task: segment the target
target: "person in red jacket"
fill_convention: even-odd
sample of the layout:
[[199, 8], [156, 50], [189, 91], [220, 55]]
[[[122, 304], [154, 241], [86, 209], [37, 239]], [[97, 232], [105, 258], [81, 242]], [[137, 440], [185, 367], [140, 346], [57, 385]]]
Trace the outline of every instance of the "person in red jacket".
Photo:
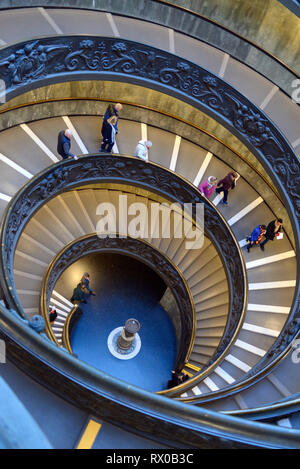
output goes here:
[[224, 193], [222, 202], [227, 205], [228, 194], [229, 190], [234, 189], [238, 175], [238, 174], [234, 172], [231, 172], [226, 175], [226, 177], [221, 180], [217, 183], [217, 188], [215, 189], [218, 194], [220, 194], [220, 191]]

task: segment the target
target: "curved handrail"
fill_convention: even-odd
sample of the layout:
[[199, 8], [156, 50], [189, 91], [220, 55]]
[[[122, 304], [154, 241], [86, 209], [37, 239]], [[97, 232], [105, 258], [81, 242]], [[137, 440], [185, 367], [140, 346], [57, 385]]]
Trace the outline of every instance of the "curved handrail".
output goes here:
[[[283, 330], [283, 332], [279, 338], [278, 344], [276, 348], [271, 347], [271, 351], [267, 352], [265, 357], [247, 373], [241, 380], [237, 380], [234, 384], [225, 387], [218, 391], [214, 391], [207, 395], [185, 398], [178, 398], [182, 401], [195, 404], [202, 404], [210, 401], [219, 399], [220, 397], [225, 398], [233, 395], [243, 390], [248, 388], [259, 381], [265, 378], [281, 361], [285, 359], [288, 354], [292, 351], [294, 346], [293, 344], [295, 340], [299, 340], [300, 336], [300, 319], [299, 318], [291, 321], [289, 328]], [[270, 357], [272, 358], [270, 362]]]
[[[123, 99], [117, 99], [123, 105], [135, 106], [137, 108], [145, 109], [160, 114], [160, 115], [169, 117], [179, 122], [186, 124], [208, 136], [232, 152], [233, 155], [240, 159], [250, 167], [252, 171], [256, 173], [270, 189], [280, 201], [282, 203], [280, 195], [274, 186], [271, 185], [264, 175], [260, 172], [256, 166], [246, 159], [243, 155], [232, 148], [228, 143], [224, 142], [221, 138], [217, 137], [206, 129], [192, 122], [166, 111], [152, 107], [131, 102]], [[114, 98], [105, 98], [85, 96], [80, 97], [48, 98], [32, 102], [27, 102], [23, 104], [19, 104], [15, 106], [1, 110], [0, 106], [0, 115], [11, 111], [41, 104], [69, 101], [86, 101], [109, 102], [113, 102]], [[187, 137], [183, 137], [187, 140], [190, 141]], [[216, 157], [222, 159], [217, 154]], [[206, 148], [207, 152], [210, 149]]]
[[158, 438], [167, 445], [173, 447], [185, 445], [194, 448], [209, 448], [213, 449], [254, 447], [295, 449], [300, 447], [300, 431], [254, 422], [191, 406], [158, 395], [131, 385], [98, 370], [82, 362], [30, 328], [15, 314], [8, 310], [0, 302], [0, 338], [5, 340], [10, 361], [27, 374], [34, 375], [35, 379], [63, 398], [67, 396], [70, 403], [83, 409], [96, 417], [121, 425], [123, 429], [130, 431], [134, 428], [140, 435]]
[[[58, 252], [49, 265], [43, 280], [40, 305], [41, 313], [45, 321], [47, 335], [58, 345], [59, 345], [52, 330], [47, 313], [51, 294], [61, 274], [74, 262], [81, 258], [93, 253], [117, 253], [131, 257], [136, 259], [150, 267], [165, 283], [170, 289], [178, 306], [181, 316], [181, 336], [174, 368], [181, 369], [191, 353], [195, 335], [195, 308], [191, 292], [189, 287], [183, 276], [177, 267], [167, 256], [156, 249], [143, 239], [135, 239], [129, 236], [121, 237], [119, 233], [114, 233], [115, 236], [111, 238], [100, 238], [96, 233], [85, 235], [71, 242]], [[67, 330], [65, 336], [68, 343]]]

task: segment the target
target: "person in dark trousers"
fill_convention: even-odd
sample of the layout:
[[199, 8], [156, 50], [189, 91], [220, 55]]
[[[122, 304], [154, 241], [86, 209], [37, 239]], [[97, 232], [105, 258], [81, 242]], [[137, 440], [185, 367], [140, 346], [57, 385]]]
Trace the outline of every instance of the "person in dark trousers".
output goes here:
[[89, 284], [90, 280], [90, 276], [88, 272], [85, 272], [82, 278], [80, 283], [83, 288], [85, 294], [90, 294], [94, 296], [95, 296], [95, 292], [91, 289]]
[[173, 370], [171, 372], [172, 378], [171, 376], [171, 380], [168, 381], [168, 389], [179, 385], [189, 379], [188, 375], [186, 373], [182, 372], [178, 373], [177, 371]]
[[250, 250], [252, 246], [260, 244], [261, 241], [263, 237], [266, 232], [267, 227], [264, 225], [258, 225], [252, 232], [250, 237], [248, 238], [247, 239], [248, 243], [246, 247], [248, 252], [250, 251]]
[[60, 131], [58, 137], [57, 150], [58, 154], [62, 157], [63, 160], [70, 158], [78, 159], [77, 158], [77, 157], [70, 152], [71, 144], [72, 131], [69, 129], [64, 130], [66, 131]]
[[221, 191], [222, 192], [224, 193], [222, 202], [226, 205], [229, 203], [227, 202], [229, 190], [234, 189], [234, 188], [236, 184], [236, 180], [238, 176], [238, 174], [234, 172], [231, 172], [226, 175], [226, 177], [221, 180], [217, 183], [217, 187], [215, 190], [219, 195]]
[[280, 218], [277, 219], [272, 221], [268, 224], [265, 235], [265, 239], [260, 245], [261, 250], [264, 251], [264, 248], [265, 244], [271, 240], [273, 241], [279, 234], [281, 230], [283, 224], [283, 220]]
[[77, 288], [74, 288], [72, 297], [70, 301], [75, 304], [79, 305], [81, 302], [86, 304], [87, 302], [85, 299], [85, 295], [84, 288], [80, 282], [76, 287]]
[[102, 144], [100, 150], [102, 152], [108, 152], [110, 153], [113, 147], [114, 143], [114, 138], [112, 142], [111, 136], [112, 132], [110, 126], [112, 122], [108, 122], [112, 116], [116, 117], [113, 124], [114, 130], [114, 135], [118, 134], [118, 125], [119, 113], [122, 109], [122, 104], [116, 103], [115, 105], [111, 104], [107, 107], [105, 114], [104, 114], [101, 132], [103, 139]]

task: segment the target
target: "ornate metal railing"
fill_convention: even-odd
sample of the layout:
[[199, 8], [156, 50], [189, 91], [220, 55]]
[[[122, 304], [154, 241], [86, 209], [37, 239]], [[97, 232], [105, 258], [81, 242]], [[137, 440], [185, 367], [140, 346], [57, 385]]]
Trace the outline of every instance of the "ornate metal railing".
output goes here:
[[270, 175], [288, 209], [294, 224], [295, 235], [298, 236], [299, 210], [298, 174], [299, 162], [295, 153], [278, 129], [263, 112], [228, 84], [199, 66], [188, 61], [179, 59], [173, 55], [133, 41], [117, 40], [111, 38], [79, 36], [45, 38], [34, 41], [29, 41], [2, 49], [0, 53], [1, 75], [6, 85], [6, 96], [7, 100], [22, 93], [26, 90], [38, 87], [43, 84], [89, 78], [127, 81], [154, 88], [177, 97], [208, 113], [227, 127], [250, 148]]
[[73, 353], [70, 342], [70, 336], [74, 325], [78, 320], [82, 314], [82, 311], [76, 304], [69, 314], [66, 320], [63, 328], [62, 339], [62, 344], [71, 354]]
[[222, 413], [229, 415], [241, 417], [253, 420], [264, 421], [271, 423], [275, 423], [281, 418], [285, 417], [289, 417], [293, 415], [298, 413], [300, 409], [300, 397], [299, 393], [292, 395], [281, 400], [266, 404], [256, 408], [247, 409], [231, 411], [225, 411]]
[[188, 358], [192, 348], [195, 334], [195, 310], [191, 292], [187, 284], [180, 271], [172, 261], [144, 240], [118, 236], [110, 238], [101, 238], [95, 234], [84, 236], [70, 243], [57, 254], [50, 264], [44, 279], [41, 298], [41, 311], [45, 320], [47, 333], [52, 340], [57, 343], [48, 319], [47, 313], [51, 295], [60, 276], [72, 263], [83, 257], [93, 253], [116, 253], [132, 257], [145, 264], [158, 274], [170, 289], [177, 303], [181, 316], [181, 333], [180, 342], [178, 345], [177, 356], [174, 365], [175, 369], [181, 369]]

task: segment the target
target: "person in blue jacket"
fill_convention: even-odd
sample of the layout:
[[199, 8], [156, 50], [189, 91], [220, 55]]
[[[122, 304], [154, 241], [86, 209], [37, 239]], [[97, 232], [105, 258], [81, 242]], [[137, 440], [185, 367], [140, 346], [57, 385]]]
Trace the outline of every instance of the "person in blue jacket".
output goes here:
[[246, 247], [248, 252], [250, 251], [250, 250], [252, 246], [260, 244], [261, 241], [265, 233], [267, 228], [266, 225], [258, 225], [252, 232], [250, 237], [247, 238], [248, 244]]
[[110, 153], [113, 147], [114, 143], [114, 139], [110, 138], [112, 134], [110, 124], [112, 115], [116, 117], [113, 122], [114, 132], [113, 132], [115, 136], [118, 132], [118, 125], [119, 113], [122, 109], [122, 104], [118, 103], [114, 105], [112, 103], [108, 106], [104, 115], [103, 120], [101, 131], [102, 137], [103, 138], [102, 143], [100, 150], [102, 152], [106, 152]]

